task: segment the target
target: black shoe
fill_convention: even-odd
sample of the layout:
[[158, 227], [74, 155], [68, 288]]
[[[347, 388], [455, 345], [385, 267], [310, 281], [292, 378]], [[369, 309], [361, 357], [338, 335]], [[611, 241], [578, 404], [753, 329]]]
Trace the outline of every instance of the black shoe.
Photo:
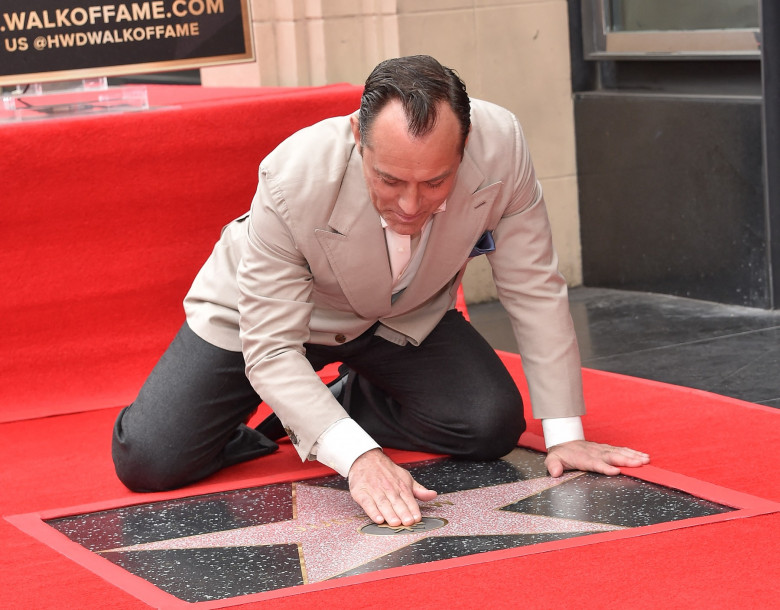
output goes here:
[[275, 452], [280, 447], [263, 433], [243, 425], [238, 428], [236, 433], [224, 448], [225, 461], [224, 466], [230, 465], [257, 458]]
[[276, 414], [272, 413], [254, 428], [259, 432], [272, 441], [276, 441], [288, 435]]
[[[276, 441], [288, 435], [277, 415], [274, 412], [254, 428], [272, 441]], [[347, 379], [350, 371], [346, 365], [341, 364], [338, 369], [338, 376], [326, 385], [340, 403], [343, 399], [347, 384]]]

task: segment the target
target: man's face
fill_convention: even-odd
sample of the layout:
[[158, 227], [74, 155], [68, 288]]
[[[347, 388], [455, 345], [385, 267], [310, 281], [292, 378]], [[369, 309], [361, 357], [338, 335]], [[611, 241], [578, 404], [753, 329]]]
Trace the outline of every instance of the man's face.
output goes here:
[[[448, 197], [454, 185], [457, 171], [461, 160], [461, 143], [460, 126], [454, 113], [447, 103], [439, 105], [435, 127], [422, 138], [414, 138], [408, 134], [407, 123], [401, 103], [394, 100], [386, 105], [376, 117], [367, 138], [367, 145], [361, 150], [364, 175], [371, 200], [379, 213], [391, 229], [400, 234], [413, 235], [419, 232], [425, 223]], [[360, 137], [357, 116], [352, 116], [353, 134], [360, 151]]]

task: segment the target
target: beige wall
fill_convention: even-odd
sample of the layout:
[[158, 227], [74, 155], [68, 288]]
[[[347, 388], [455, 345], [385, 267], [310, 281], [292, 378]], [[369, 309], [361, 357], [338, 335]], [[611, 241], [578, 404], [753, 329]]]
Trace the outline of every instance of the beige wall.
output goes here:
[[[567, 0], [252, 0], [256, 62], [201, 70], [205, 86], [302, 86], [344, 82], [361, 84], [372, 68], [384, 58], [421, 53], [430, 54], [457, 71], [466, 83], [472, 96], [492, 101], [513, 110], [523, 125], [546, 197], [561, 269], [571, 286], [581, 284], [581, 268], [573, 116], [569, 62]], [[477, 259], [470, 266], [463, 284], [470, 303], [496, 298], [486, 261]]]

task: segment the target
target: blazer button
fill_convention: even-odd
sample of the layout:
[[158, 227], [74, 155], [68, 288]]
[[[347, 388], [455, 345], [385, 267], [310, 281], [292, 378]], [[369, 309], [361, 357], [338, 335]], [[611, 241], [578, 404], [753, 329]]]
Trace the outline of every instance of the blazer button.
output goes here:
[[340, 344], [342, 344], [346, 342], [346, 336], [343, 334], [337, 334], [335, 337], [336, 342]]

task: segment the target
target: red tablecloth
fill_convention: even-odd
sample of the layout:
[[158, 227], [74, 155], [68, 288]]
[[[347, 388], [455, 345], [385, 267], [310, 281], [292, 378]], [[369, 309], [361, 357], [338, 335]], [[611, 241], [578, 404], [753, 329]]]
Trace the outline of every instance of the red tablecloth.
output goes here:
[[0, 125], [0, 286], [0, 421], [120, 405], [130, 402], [156, 360], [183, 321], [181, 302], [199, 266], [208, 256], [222, 226], [248, 209], [256, 186], [257, 167], [262, 158], [292, 132], [324, 118], [351, 113], [359, 106], [360, 86], [338, 85], [316, 88], [211, 89], [182, 86], [148, 86], [151, 111]]

